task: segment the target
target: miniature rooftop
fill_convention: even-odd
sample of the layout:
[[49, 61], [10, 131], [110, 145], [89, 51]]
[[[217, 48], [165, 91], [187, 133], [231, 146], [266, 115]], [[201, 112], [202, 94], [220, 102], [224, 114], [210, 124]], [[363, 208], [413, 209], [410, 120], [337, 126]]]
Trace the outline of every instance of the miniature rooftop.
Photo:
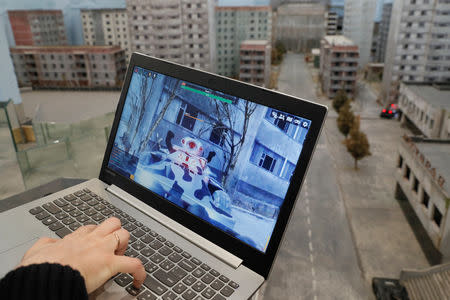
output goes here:
[[441, 88], [441, 89], [435, 86], [427, 84], [411, 84], [403, 83], [406, 87], [425, 101], [435, 107], [443, 109], [450, 111], [450, 86], [446, 86], [446, 89]]
[[329, 36], [325, 36], [324, 39], [328, 44], [335, 46], [355, 46], [354, 42], [350, 39], [342, 35], [327, 35]]
[[417, 141], [416, 139], [415, 143], [420, 152], [430, 161], [431, 165], [436, 168], [436, 174], [441, 174], [445, 181], [443, 188], [448, 195], [450, 194], [450, 161], [449, 157], [450, 149], [450, 140], [443, 140], [434, 142], [430, 141]]

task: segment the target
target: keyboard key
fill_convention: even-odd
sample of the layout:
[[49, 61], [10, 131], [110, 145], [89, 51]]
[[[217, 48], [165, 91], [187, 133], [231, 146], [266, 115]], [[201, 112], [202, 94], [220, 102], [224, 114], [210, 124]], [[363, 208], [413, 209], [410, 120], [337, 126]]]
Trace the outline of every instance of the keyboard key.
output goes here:
[[84, 202], [79, 199], [76, 199], [72, 201], [71, 204], [75, 206], [78, 206], [84, 203]]
[[87, 193], [91, 193], [91, 192], [88, 188], [84, 188], [83, 191], [83, 192]]
[[184, 280], [183, 278], [183, 283], [189, 286], [190, 285], [192, 284], [196, 281], [195, 277], [191, 276], [193, 275], [188, 275]]
[[177, 253], [173, 252], [175, 253], [170, 254], [168, 257], [172, 262], [177, 263], [182, 259], [182, 256]]
[[196, 270], [192, 272], [193, 275], [198, 278], [202, 277], [206, 272], [207, 271], [202, 270], [204, 269], [198, 268]]
[[214, 300], [226, 300], [226, 298], [219, 294], [217, 294], [211, 299]]
[[162, 299], [165, 300], [175, 300], [177, 297], [177, 295], [171, 291], [168, 291], [167, 293], [163, 295]]
[[86, 195], [84, 194], [86, 193], [81, 190], [74, 192], [74, 195], [78, 197], [80, 197], [84, 195]]
[[135, 230], [133, 231], [133, 235], [137, 238], [139, 238], [145, 235], [145, 232], [140, 229]]
[[50, 215], [47, 211], [43, 211], [39, 213], [34, 216], [39, 220], [43, 220], [45, 218], [49, 217]]
[[176, 284], [173, 288], [173, 291], [178, 294], [180, 294], [184, 292], [187, 288], [184, 284], [180, 282], [181, 283]]
[[92, 219], [98, 222], [102, 222], [105, 218], [105, 217], [98, 213], [96, 213], [96, 214], [92, 216]]
[[149, 243], [149, 246], [154, 249], [157, 250], [163, 246], [163, 245], [160, 241], [156, 240], [153, 240], [153, 241]]
[[179, 266], [189, 272], [193, 271], [195, 269], [195, 265], [189, 261], [187, 260], [182, 260], [184, 261], [179, 262]]
[[163, 247], [159, 249], [159, 251], [162, 255], [167, 256], [174, 251], [171, 250], [171, 249], [166, 246], [163, 246]]
[[66, 205], [68, 206], [64, 206], [63, 209], [62, 207], [63, 211], [68, 212], [72, 212], [70, 211], [76, 210], [74, 209], [76, 208], [71, 205]]
[[184, 251], [181, 255], [186, 258], [188, 259], [192, 257], [191, 256], [189, 253], [185, 251], [185, 253]]
[[101, 212], [104, 216], [108, 216], [112, 214], [113, 212], [111, 209], [107, 208], [101, 211]]
[[175, 245], [171, 242], [170, 241], [166, 241], [165, 244], [166, 246], [170, 248], [174, 246]]
[[128, 244], [130, 245], [136, 241], [137, 239], [132, 235], [130, 235]]
[[173, 247], [173, 250], [178, 253], [184, 252], [183, 251], [183, 250], [177, 246]]
[[139, 251], [146, 247], [146, 245], [140, 241], [135, 241], [137, 242], [133, 243], [132, 247], [136, 250]]
[[199, 295], [198, 295], [192, 300], [205, 300], [205, 298]]
[[137, 221], [133, 223], [138, 227], [144, 226], [143, 225], [141, 222]]
[[192, 289], [196, 291], [197, 292], [201, 292], [206, 286], [205, 284], [200, 281], [198, 281], [192, 285]]
[[84, 212], [85, 214], [89, 216], [92, 216], [98, 213], [97, 212], [95, 209], [91, 208], [90, 208], [85, 211]]
[[124, 229], [130, 232], [131, 232], [137, 228], [134, 224], [130, 223], [122, 227], [124, 228]]
[[80, 226], [81, 228], [81, 224], [77, 223], [73, 223], [69, 225], [69, 228], [73, 231], [77, 230]]
[[164, 257], [162, 256], [158, 253], [154, 254], [153, 256], [151, 256], [150, 260], [157, 264], [158, 264], [164, 260]]
[[62, 211], [60, 212], [56, 214], [55, 213], [55, 217], [59, 220], [61, 220], [67, 218], [69, 215], [66, 213]]
[[141, 260], [142, 264], [145, 265], [148, 261], [149, 260], [142, 255], [139, 255], [137, 258]]
[[62, 223], [65, 225], [69, 225], [75, 222], [75, 220], [73, 218], [69, 217], [64, 219], [63, 218]]
[[137, 300], [155, 300], [158, 298], [155, 295], [150, 292], [151, 291], [146, 290], [137, 297]]
[[160, 264], [160, 267], [166, 271], [168, 271], [174, 267], [176, 265], [169, 260], [166, 260], [164, 261]]
[[187, 290], [184, 294], [183, 292], [182, 298], [186, 300], [190, 300], [194, 298], [196, 295], [194, 291], [193, 293], [193, 291], [189, 289], [190, 290]]
[[42, 212], [43, 210], [43, 208], [39, 206], [36, 207], [29, 210], [29, 212], [33, 215], [37, 215], [37, 214]]
[[84, 220], [83, 225], [97, 225], [97, 222], [93, 221], [95, 220], [89, 219], [85, 221]]
[[87, 216], [83, 214], [84, 215], [81, 215], [77, 217], [76, 218], [77, 221], [81, 223], [85, 222], [89, 220], [89, 216], [88, 218]]
[[216, 277], [220, 275], [221, 274], [217, 271], [213, 269], [211, 271], [210, 269], [210, 274]]
[[133, 258], [137, 258], [139, 255], [139, 253], [133, 249], [129, 248], [131, 249], [128, 249], [125, 253], [125, 255]]
[[122, 273], [113, 280], [119, 285], [123, 287], [127, 285], [133, 281], [133, 279], [130, 275], [123, 273]]
[[62, 207], [68, 205], [68, 202], [62, 198], [58, 198], [60, 199], [57, 199], [53, 201], [57, 206]]
[[202, 264], [201, 267], [203, 269], [206, 271], [209, 271], [211, 268], [206, 264]]
[[164, 242], [167, 240], [162, 236], [161, 235], [157, 237], [157, 240], [161, 241], [159, 242]]
[[94, 199], [89, 200], [87, 203], [87, 204], [91, 206], [95, 206], [100, 203], [99, 202], [98, 200], [94, 198]]
[[82, 211], [85, 211], [91, 208], [90, 207], [88, 204], [84, 203], [82, 203], [82, 204], [78, 206], [78, 209]]
[[161, 283], [157, 280], [155, 279], [151, 276], [147, 276], [143, 284], [149, 289], [155, 293], [159, 296], [166, 292], [167, 291], [167, 287], [166, 287]]
[[[170, 269], [169, 273], [180, 280], [184, 278], [188, 273], [179, 267], [177, 266], [175, 266], [171, 271]], [[194, 280], [195, 282], [195, 277]]]
[[158, 268], [159, 267], [151, 262], [147, 263], [145, 266], [145, 270], [149, 273], [151, 273], [157, 270]]
[[234, 290], [234, 288], [233, 290], [230, 286], [226, 286], [219, 292], [223, 295], [227, 297], [229, 297], [232, 293], [233, 295]]
[[238, 284], [233, 281], [232, 280], [229, 284], [232, 288], [237, 289], [239, 286], [239, 284]]
[[42, 220], [42, 222], [43, 224], [48, 226], [49, 225], [57, 221], [56, 218], [52, 217], [54, 216], [50, 216]]
[[225, 276], [223, 275], [220, 275], [219, 278], [220, 280], [226, 283], [230, 280]]
[[202, 296], [206, 298], [206, 299], [210, 299], [215, 293], [215, 291], [209, 287], [208, 287], [202, 292]]
[[140, 251], [141, 254], [147, 257], [148, 257], [154, 254], [155, 252], [154, 250], [148, 247], [146, 247]]
[[194, 257], [190, 260], [194, 263], [194, 264], [199, 265], [202, 263], [201, 261]]
[[87, 201], [91, 200], [93, 198], [89, 195], [85, 195], [80, 197], [81, 200], [86, 202]]
[[73, 217], [78, 217], [82, 215], [83, 213], [81, 211], [77, 210], [74, 210], [68, 213]]
[[150, 230], [149, 234], [153, 237], [157, 237], [158, 235], [155, 231], [151, 230]]
[[71, 230], [66, 227], [62, 227], [62, 228], [54, 232], [61, 238], [62, 238], [67, 235], [71, 233]]
[[53, 222], [49, 227], [50, 230], [55, 231], [56, 231], [62, 228], [63, 227], [65, 226], [58, 221], [55, 222]]
[[142, 226], [141, 229], [146, 232], [149, 232], [150, 230], [151, 229], [146, 226]]
[[154, 238], [147, 234], [148, 235], [146, 235], [142, 237], [141, 236], [141, 241], [147, 244], [154, 240]]
[[71, 195], [64, 196], [64, 199], [68, 201], [72, 201], [77, 199], [73, 194], [69, 194]]
[[133, 216], [128, 216], [127, 219], [129, 222], [135, 222], [136, 221], [135, 218], [131, 217]]
[[94, 207], [97, 211], [101, 211], [106, 208], [105, 205], [104, 205], [100, 203], [94, 206]]
[[217, 279], [213, 281], [210, 286], [214, 289], [218, 291], [219, 290], [225, 285], [223, 282]]
[[49, 213], [54, 214], [55, 214], [61, 211], [61, 209], [52, 202], [47, 203], [43, 204], [43, 208], [47, 210]]
[[127, 285], [126, 290], [130, 295], [135, 296], [139, 295], [144, 289], [144, 287], [138, 288], [140, 289], [135, 288], [133, 284], [132, 284], [128, 286]]
[[213, 275], [212, 277], [209, 273], [207, 274], [205, 274], [202, 278], [201, 280], [205, 283], [207, 284], [211, 283], [214, 279]]

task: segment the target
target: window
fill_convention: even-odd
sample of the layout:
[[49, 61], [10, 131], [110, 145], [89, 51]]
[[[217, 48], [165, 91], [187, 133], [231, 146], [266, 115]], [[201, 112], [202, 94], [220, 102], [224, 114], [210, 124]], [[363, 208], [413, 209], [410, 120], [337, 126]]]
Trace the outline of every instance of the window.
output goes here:
[[424, 189], [423, 191], [422, 200], [421, 202], [424, 206], [428, 208], [429, 200], [430, 198], [428, 194]]
[[275, 166], [277, 162], [277, 160], [272, 157], [268, 154], [264, 153], [262, 153], [258, 166], [259, 166], [271, 172], [273, 172]]
[[400, 155], [399, 155], [397, 167], [400, 168], [402, 168], [403, 164], [403, 157]]
[[418, 178], [414, 176], [413, 191], [416, 191], [414, 192], [418, 193], [419, 183], [418, 179], [416, 179]]
[[408, 165], [406, 165], [405, 173], [404, 174], [404, 178], [408, 180], [410, 176], [411, 171]]
[[433, 213], [433, 220], [436, 224], [439, 228], [440, 227], [442, 218], [442, 214], [436, 206], [434, 206]]
[[225, 140], [226, 136], [225, 136], [227, 128], [223, 128], [223, 125], [218, 125], [214, 127], [211, 133], [209, 140], [215, 144], [222, 146], [224, 145]]
[[190, 104], [186, 103], [182, 103], [176, 120], [176, 124], [180, 125], [189, 130], [192, 131], [194, 127], [196, 120], [195, 118], [198, 116], [198, 112], [195, 108], [195, 107]]

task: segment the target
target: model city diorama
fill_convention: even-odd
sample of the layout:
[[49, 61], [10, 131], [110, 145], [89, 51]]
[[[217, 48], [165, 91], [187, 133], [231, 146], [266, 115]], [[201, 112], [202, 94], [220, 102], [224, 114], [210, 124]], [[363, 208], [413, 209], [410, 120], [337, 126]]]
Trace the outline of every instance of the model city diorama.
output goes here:
[[133, 74], [109, 162], [109, 167], [186, 210], [259, 250], [265, 252], [297, 162], [309, 127], [310, 121], [197, 85], [151, 71], [136, 67]]

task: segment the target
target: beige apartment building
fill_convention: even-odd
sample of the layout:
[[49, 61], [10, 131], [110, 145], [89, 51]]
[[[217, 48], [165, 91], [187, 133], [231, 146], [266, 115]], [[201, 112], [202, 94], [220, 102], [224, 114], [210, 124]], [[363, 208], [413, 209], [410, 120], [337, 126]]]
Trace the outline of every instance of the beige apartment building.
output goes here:
[[67, 45], [67, 40], [64, 22], [63, 14], [61, 10], [9, 10], [8, 15], [12, 30], [16, 46], [20, 46], [25, 45], [30, 46], [34, 45], [38, 46], [47, 45]]
[[338, 90], [344, 90], [347, 94], [348, 97], [352, 98], [355, 96], [356, 82], [356, 77], [358, 65], [359, 52], [358, 47], [349, 39], [341, 35], [334, 35], [330, 36], [326, 36], [321, 40], [320, 59], [320, 72], [322, 83], [322, 90], [328, 98], [333, 98]]
[[412, 123], [416, 128], [420, 130], [422, 134], [428, 138], [450, 139], [450, 86], [446, 85], [439, 85], [411, 83], [412, 84], [402, 83], [400, 87], [399, 107], [402, 112], [401, 123]]
[[39, 88], [121, 88], [126, 70], [125, 52], [118, 46], [20, 46], [10, 49], [15, 71], [19, 85], [24, 86], [31, 86]]
[[130, 59], [131, 53], [131, 48], [130, 35], [128, 23], [128, 17], [126, 9], [81, 9], [81, 15], [83, 30], [83, 36], [86, 45], [99, 45], [120, 46], [125, 52], [127, 61]]
[[241, 43], [240, 48], [240, 65], [239, 80], [268, 88], [270, 83], [271, 54], [271, 46], [269, 41], [263, 40], [246, 40]]
[[450, 216], [449, 211], [450, 197], [448, 180], [450, 179], [450, 162], [449, 158], [450, 148], [450, 140], [440, 140], [426, 139], [404, 136], [401, 141], [398, 151], [398, 155], [397, 170], [395, 174], [397, 184], [396, 187], [396, 198], [407, 198], [414, 211], [437, 250], [442, 254], [444, 263], [450, 261]]
[[131, 37], [131, 50], [151, 55], [185, 65], [210, 71], [214, 71], [215, 51], [214, 8], [215, 1], [211, 0], [195, 0], [191, 1], [183, 0], [154, 0], [150, 1], [136, 0], [126, 0], [126, 7], [127, 11]]

